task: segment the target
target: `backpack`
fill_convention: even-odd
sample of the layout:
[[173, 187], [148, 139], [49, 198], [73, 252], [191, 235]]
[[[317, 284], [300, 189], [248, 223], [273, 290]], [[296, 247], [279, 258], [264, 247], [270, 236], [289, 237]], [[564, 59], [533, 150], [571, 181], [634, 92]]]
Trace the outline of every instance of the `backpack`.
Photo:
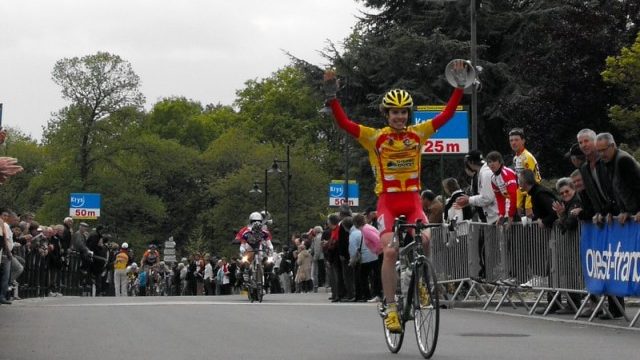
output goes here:
[[143, 271], [139, 273], [138, 278], [139, 285], [142, 287], [146, 287], [147, 283], [147, 272]]

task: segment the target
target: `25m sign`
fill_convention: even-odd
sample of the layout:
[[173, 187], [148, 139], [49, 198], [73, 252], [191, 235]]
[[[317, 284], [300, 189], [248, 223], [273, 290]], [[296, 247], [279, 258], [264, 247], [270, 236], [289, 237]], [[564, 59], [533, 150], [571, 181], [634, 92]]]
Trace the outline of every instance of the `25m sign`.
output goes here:
[[72, 193], [70, 196], [69, 216], [76, 219], [96, 219], [100, 217], [101, 199], [101, 195], [94, 193]]
[[[432, 155], [457, 154], [466, 154], [469, 150], [469, 117], [468, 112], [464, 110], [462, 106], [458, 106], [455, 114], [447, 123], [429, 138], [423, 145], [423, 154]], [[431, 119], [438, 115], [444, 108], [444, 106], [418, 106], [417, 111], [414, 112], [414, 124], [418, 124]]]

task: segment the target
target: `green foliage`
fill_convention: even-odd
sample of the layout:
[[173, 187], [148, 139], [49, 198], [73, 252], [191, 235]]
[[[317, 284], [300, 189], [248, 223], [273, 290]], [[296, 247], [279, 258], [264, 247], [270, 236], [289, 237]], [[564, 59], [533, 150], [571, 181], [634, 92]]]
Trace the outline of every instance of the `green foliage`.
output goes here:
[[0, 148], [2, 156], [16, 157], [25, 171], [11, 178], [5, 183], [0, 186], [0, 202], [3, 206], [14, 210], [19, 213], [27, 211], [34, 211], [38, 206], [29, 200], [33, 199], [30, 193], [29, 188], [32, 178], [42, 172], [46, 161], [45, 149], [37, 144], [34, 140], [15, 129], [7, 129], [9, 135], [4, 143]]
[[[498, 150], [504, 154], [510, 153], [506, 133], [514, 126], [524, 127], [529, 140], [527, 145], [540, 161], [543, 176], [555, 177], [565, 169], [559, 161], [580, 128], [606, 129], [606, 111], [613, 97], [604, 85], [600, 76], [605, 58], [630, 41], [630, 34], [635, 34], [640, 17], [638, 3], [614, 1], [585, 2], [581, 1], [528, 1], [486, 0], [479, 3], [477, 18], [479, 64], [484, 68], [479, 78], [483, 85], [479, 95], [478, 122], [480, 149], [484, 151]], [[371, 126], [381, 126], [384, 122], [380, 120], [376, 110], [381, 95], [390, 88], [398, 87], [410, 89], [417, 104], [443, 104], [452, 91], [441, 75], [446, 63], [453, 58], [469, 58], [470, 44], [470, 10], [468, 2], [428, 2], [416, 0], [372, 0], [362, 2], [375, 11], [365, 16], [345, 43], [344, 53], [331, 45], [325, 52], [347, 85], [339, 95], [348, 108], [351, 117]], [[470, 99], [464, 98], [463, 103], [469, 105]]]
[[620, 140], [627, 142], [634, 147], [640, 146], [640, 106], [640, 34], [638, 34], [635, 42], [629, 47], [623, 47], [618, 56], [611, 56], [606, 59], [606, 68], [602, 73], [604, 80], [618, 89], [622, 93], [618, 100], [620, 104], [612, 106], [609, 110], [609, 115], [611, 122], [619, 131], [622, 137]]
[[[321, 223], [327, 213], [327, 188], [330, 180], [347, 178], [359, 181], [361, 207], [375, 205], [374, 181], [366, 151], [334, 125], [332, 118], [318, 112], [324, 100], [320, 85], [323, 69], [289, 55], [292, 63], [263, 79], [248, 80], [238, 93], [234, 106], [207, 105], [182, 97], [164, 98], [145, 113], [138, 77], [127, 62], [116, 55], [100, 52], [94, 55], [58, 60], [51, 75], [70, 104], [57, 112], [49, 122], [41, 145], [13, 130], [4, 153], [18, 158], [26, 170], [0, 188], [0, 201], [19, 212], [34, 210], [42, 223], [58, 223], [67, 214], [69, 192], [101, 192], [103, 200], [101, 218], [90, 225], [102, 224], [120, 241], [127, 241], [140, 256], [150, 242], [161, 243], [173, 235], [180, 253], [210, 253], [226, 256], [236, 255], [238, 245], [231, 242], [251, 212], [263, 210], [265, 197], [274, 222], [272, 228], [276, 242], [287, 243], [287, 192], [289, 196], [290, 233], [304, 231]], [[515, 126], [525, 127], [528, 148], [537, 156], [546, 179], [564, 176], [560, 158], [581, 127], [607, 132], [607, 113], [625, 143], [638, 147], [640, 81], [640, 38], [636, 39], [640, 5], [636, 2], [607, 0], [597, 2], [478, 0], [478, 48], [483, 86], [479, 96], [479, 130], [481, 150], [509, 153], [506, 131]], [[351, 120], [378, 128], [386, 125], [377, 108], [382, 94], [392, 87], [408, 88], [417, 104], [444, 104], [452, 92], [443, 75], [444, 66], [453, 58], [468, 58], [470, 43], [470, 11], [468, 2], [427, 2], [420, 0], [362, 0], [373, 13], [364, 14], [341, 48], [331, 43], [324, 52], [332, 67], [336, 68], [343, 84], [339, 97]], [[422, 177], [425, 186], [438, 190], [442, 176], [464, 178], [460, 158], [425, 158]], [[265, 173], [277, 158], [280, 169], [285, 170], [289, 146], [290, 188], [285, 173]], [[254, 182], [260, 182], [263, 194], [249, 194]]]
[[321, 117], [318, 112], [322, 99], [298, 65], [286, 67], [276, 72], [270, 77], [259, 81], [253, 80], [245, 82], [245, 88], [237, 92], [236, 105], [240, 108], [240, 112], [248, 121], [251, 131], [260, 142], [265, 142], [292, 145], [298, 143], [314, 146], [319, 143], [325, 143], [331, 122]]

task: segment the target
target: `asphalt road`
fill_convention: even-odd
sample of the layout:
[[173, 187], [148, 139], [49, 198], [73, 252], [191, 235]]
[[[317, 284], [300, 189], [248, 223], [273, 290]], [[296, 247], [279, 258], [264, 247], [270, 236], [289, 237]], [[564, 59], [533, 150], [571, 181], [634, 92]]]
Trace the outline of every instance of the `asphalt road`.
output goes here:
[[[210, 297], [178, 297], [88, 298], [70, 297], [20, 300], [12, 305], [0, 305], [0, 359], [235, 359], [420, 359], [412, 329], [406, 335], [402, 350], [396, 355], [389, 353], [384, 343], [381, 321], [377, 314], [375, 304], [359, 303], [328, 303], [326, 292], [316, 294], [290, 294], [266, 295], [263, 304], [252, 304], [240, 296]], [[439, 342], [433, 359], [638, 359], [640, 331], [608, 328], [581, 323], [563, 322], [497, 314], [468, 309], [442, 310]]]

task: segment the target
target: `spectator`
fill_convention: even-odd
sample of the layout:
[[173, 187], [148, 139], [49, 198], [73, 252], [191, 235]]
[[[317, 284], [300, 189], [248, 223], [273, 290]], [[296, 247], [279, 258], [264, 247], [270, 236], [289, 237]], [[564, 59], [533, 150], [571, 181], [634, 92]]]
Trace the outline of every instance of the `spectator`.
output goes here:
[[[338, 244], [338, 252], [340, 260], [340, 264], [342, 273], [342, 279], [345, 292], [344, 297], [342, 301], [347, 302], [351, 302], [355, 301], [354, 274], [353, 268], [349, 266], [349, 231], [342, 226], [337, 226]], [[341, 221], [347, 217], [352, 215], [350, 208], [346, 205], [342, 205], [340, 208], [339, 215]]]
[[[381, 263], [378, 258], [378, 254], [382, 252], [382, 245], [378, 230], [367, 224], [365, 217], [361, 214], [356, 214], [353, 218], [353, 226], [350, 233], [350, 253], [355, 254], [355, 249], [361, 248], [361, 264], [359, 265], [356, 279], [356, 295], [357, 301], [361, 301], [378, 302], [382, 301], [382, 286], [380, 277], [381, 273]], [[358, 240], [358, 233], [361, 233], [360, 237]]]
[[48, 258], [49, 264], [48, 263], [49, 271], [49, 296], [62, 296], [60, 289], [60, 277], [62, 269], [62, 259], [61, 240], [64, 230], [64, 225], [53, 225], [50, 231], [52, 234], [49, 239], [49, 254]]
[[364, 215], [366, 219], [366, 222], [377, 229], [378, 227], [377, 215], [377, 211], [375, 207], [369, 207], [365, 210]]
[[422, 207], [424, 212], [427, 217], [429, 223], [441, 223], [443, 219], [443, 204], [437, 198], [435, 193], [428, 189], [421, 192], [421, 197]]
[[563, 233], [567, 231], [573, 231], [577, 229], [579, 224], [579, 220], [578, 215], [581, 210], [582, 206], [580, 197], [576, 191], [573, 183], [570, 178], [561, 178], [556, 183], [556, 189], [560, 196], [562, 201], [555, 201], [553, 204], [553, 210], [555, 211], [558, 218], [558, 225], [561, 229]]
[[[456, 203], [461, 207], [465, 207], [469, 206], [475, 208], [480, 221], [491, 225], [496, 223], [498, 219], [498, 213], [496, 197], [492, 187], [492, 181], [493, 173], [484, 160], [481, 151], [474, 150], [465, 155], [464, 161], [465, 167], [465, 172], [472, 177], [471, 188], [471, 196], [463, 194], [456, 199]], [[477, 275], [476, 279], [481, 280], [485, 278], [485, 249], [484, 245], [486, 228], [481, 227], [478, 236], [478, 264], [472, 263], [470, 269], [475, 272], [477, 268]], [[476, 269], [472, 269], [474, 264]]]
[[337, 248], [338, 234], [338, 230], [340, 219], [337, 214], [329, 214], [327, 221], [327, 227], [323, 232], [322, 240], [325, 257], [329, 266], [329, 281], [332, 293], [329, 299], [333, 302], [339, 302], [345, 295], [345, 291], [342, 276], [341, 264]]
[[324, 254], [322, 248], [322, 234], [323, 230], [321, 226], [317, 226], [310, 230], [309, 235], [312, 240], [311, 244], [310, 251], [312, 258], [312, 266], [311, 273], [313, 284], [313, 291], [317, 292], [319, 286], [325, 286], [325, 273]]
[[127, 287], [128, 285], [126, 269], [129, 262], [128, 251], [128, 243], [123, 242], [113, 264], [114, 270], [114, 282], [115, 296], [118, 297], [123, 296], [127, 297]]
[[531, 197], [532, 209], [532, 215], [533, 221], [537, 223], [540, 227], [551, 229], [557, 217], [556, 213], [553, 208], [553, 204], [557, 200], [553, 192], [542, 185], [536, 182], [536, 174], [531, 170], [525, 169], [520, 173], [519, 180], [520, 187]]
[[444, 221], [447, 222], [452, 219], [457, 219], [457, 221], [470, 220], [474, 214], [470, 207], [461, 207], [456, 204], [457, 199], [464, 194], [455, 178], [446, 178], [442, 183], [445, 194], [450, 197], [445, 202], [444, 210], [443, 211]]
[[614, 138], [610, 133], [602, 133], [597, 135], [596, 140], [596, 150], [600, 155], [607, 169], [607, 173], [611, 182], [614, 196], [620, 211], [618, 217], [620, 224], [624, 224], [631, 216], [636, 222], [640, 222], [640, 165], [631, 155], [624, 151], [617, 148]]
[[63, 254], [67, 254], [68, 250], [72, 245], [73, 223], [73, 219], [70, 217], [66, 217], [63, 222], [64, 231], [61, 237], [61, 249]]
[[311, 275], [312, 259], [310, 254], [306, 247], [305, 242], [301, 242], [298, 248], [298, 253], [296, 261], [298, 268], [295, 279], [296, 287], [296, 292], [300, 293], [301, 292], [308, 293], [311, 289], [309, 283], [311, 280]]
[[[516, 178], [526, 169], [531, 170], [534, 174], [536, 183], [541, 183], [541, 177], [537, 161], [533, 155], [525, 148], [525, 139], [524, 130], [521, 128], [514, 128], [509, 133], [509, 141], [511, 148], [515, 154], [513, 160], [514, 169], [516, 174]], [[520, 216], [526, 215], [528, 217], [532, 218], [532, 204], [526, 193], [519, 188], [517, 190], [517, 211]]]
[[215, 295], [215, 284], [213, 268], [213, 259], [208, 259], [208, 261], [206, 261], [204, 272], [204, 285], [205, 295]]
[[507, 227], [511, 225], [516, 214], [517, 194], [518, 185], [516, 175], [514, 171], [504, 166], [504, 162], [500, 153], [494, 151], [487, 154], [487, 165], [493, 173], [491, 180], [492, 186], [495, 196], [498, 209], [498, 225], [506, 224]]
[[598, 223], [602, 223], [603, 215], [609, 214], [617, 216], [618, 210], [614, 197], [611, 182], [605, 164], [600, 160], [600, 156], [596, 149], [596, 133], [590, 129], [583, 129], [578, 132], [577, 137], [580, 148], [585, 155], [586, 161], [580, 169], [585, 190], [585, 196], [582, 196], [583, 204], [583, 210], [586, 214], [593, 215], [594, 222]]
[[573, 185], [574, 190], [579, 193], [583, 191], [584, 191], [584, 186], [582, 176], [579, 169], [575, 169], [572, 173], [571, 172], [570, 179]]
[[[11, 252], [13, 243], [11, 237], [9, 235], [0, 237], [0, 241], [2, 242], [2, 247], [0, 250], [0, 269], [2, 273], [0, 280], [0, 304], [11, 304], [12, 302], [7, 299], [8, 290], [10, 277], [11, 265], [13, 257]], [[1, 225], [4, 229], [5, 234], [8, 226], [3, 219], [0, 219], [0, 227]]]
[[[593, 222], [597, 224], [602, 225], [605, 216], [611, 218], [619, 212], [618, 205], [615, 200], [615, 196], [613, 192], [613, 186], [605, 162], [601, 160], [601, 154], [596, 149], [596, 134], [592, 129], [585, 128], [578, 132], [577, 137], [580, 148], [585, 155], [586, 161], [580, 169], [585, 189], [583, 200], [583, 213], [589, 215], [593, 214]], [[622, 312], [616, 305], [612, 296], [608, 296], [609, 311], [615, 319], [622, 316]], [[624, 310], [624, 302], [622, 297], [617, 297], [618, 301]], [[591, 312], [583, 312], [580, 316], [591, 316]], [[601, 314], [602, 319], [611, 319], [605, 314]], [[601, 149], [603, 153], [609, 149]], [[596, 299], [591, 298], [592, 302]], [[580, 216], [584, 219], [584, 215]]]
[[578, 169], [585, 163], [586, 159], [584, 153], [582, 152], [578, 143], [574, 143], [570, 148], [568, 152], [564, 155], [565, 158], [570, 160], [570, 161], [575, 168]]

